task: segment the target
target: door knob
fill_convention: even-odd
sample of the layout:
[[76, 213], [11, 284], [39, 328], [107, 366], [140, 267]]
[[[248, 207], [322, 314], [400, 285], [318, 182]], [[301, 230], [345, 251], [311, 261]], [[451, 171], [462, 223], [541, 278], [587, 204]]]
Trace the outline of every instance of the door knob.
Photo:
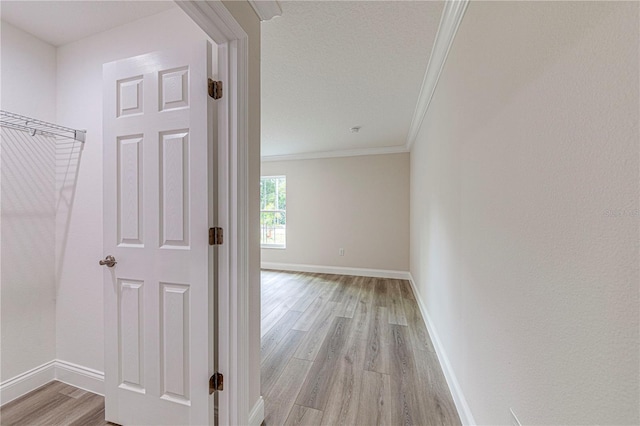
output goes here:
[[116, 259], [111, 255], [108, 255], [104, 260], [100, 260], [99, 263], [101, 265], [105, 265], [110, 268], [116, 265], [117, 263]]

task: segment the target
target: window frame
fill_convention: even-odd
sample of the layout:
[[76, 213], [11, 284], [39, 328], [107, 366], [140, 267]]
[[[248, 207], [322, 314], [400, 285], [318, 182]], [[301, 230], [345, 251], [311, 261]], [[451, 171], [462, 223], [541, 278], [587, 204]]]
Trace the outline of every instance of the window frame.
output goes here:
[[[260, 236], [260, 244], [262, 249], [286, 249], [286, 245], [287, 235], [286, 230], [287, 228], [286, 221], [284, 226], [285, 232], [285, 239], [284, 244], [268, 243], [262, 243], [262, 224], [260, 226], [261, 233]], [[285, 209], [264, 210], [260, 208], [260, 221], [262, 222], [262, 213], [283, 213], [286, 219], [287, 211], [285, 206]], [[268, 176], [260, 176], [261, 183], [263, 179], [284, 179], [286, 189], [286, 182], [287, 178], [286, 175], [270, 175]], [[262, 192], [260, 195], [260, 207], [262, 206]], [[277, 185], [276, 187], [276, 198], [277, 196]], [[286, 192], [285, 194], [285, 201], [286, 199]]]

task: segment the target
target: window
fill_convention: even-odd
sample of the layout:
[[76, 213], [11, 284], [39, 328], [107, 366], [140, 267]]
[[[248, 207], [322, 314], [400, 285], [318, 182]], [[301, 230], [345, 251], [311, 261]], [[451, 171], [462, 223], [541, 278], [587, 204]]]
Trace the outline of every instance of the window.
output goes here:
[[260, 204], [261, 214], [260, 218], [261, 232], [261, 244], [263, 248], [285, 248], [286, 244], [286, 176], [276, 176], [274, 177], [261, 177], [260, 192]]

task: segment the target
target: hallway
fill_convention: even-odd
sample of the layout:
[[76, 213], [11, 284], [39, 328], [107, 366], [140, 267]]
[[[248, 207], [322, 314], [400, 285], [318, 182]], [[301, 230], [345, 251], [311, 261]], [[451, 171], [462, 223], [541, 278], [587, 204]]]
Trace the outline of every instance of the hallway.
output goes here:
[[262, 314], [261, 371], [262, 394], [265, 399], [265, 425], [308, 425], [443, 424], [461, 424], [409, 282], [389, 279], [262, 270]]

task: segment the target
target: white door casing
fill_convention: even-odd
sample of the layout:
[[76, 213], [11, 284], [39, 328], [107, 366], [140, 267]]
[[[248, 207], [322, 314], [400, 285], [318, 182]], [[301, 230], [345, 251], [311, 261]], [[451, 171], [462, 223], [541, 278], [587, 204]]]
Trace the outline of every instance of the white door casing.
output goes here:
[[[221, 425], [244, 425], [259, 426], [264, 418], [264, 406], [262, 398], [249, 401], [250, 346], [249, 305], [249, 255], [251, 231], [249, 209], [249, 37], [242, 27], [221, 1], [176, 0], [176, 4], [217, 44], [219, 77], [224, 83], [224, 97], [218, 103], [218, 141], [219, 210], [218, 222], [225, 230], [225, 243], [219, 247], [218, 290], [218, 303], [219, 335], [218, 360], [220, 371], [225, 374], [225, 390], [218, 393], [218, 418]], [[259, 319], [253, 326], [257, 341], [259, 347]], [[252, 96], [260, 96], [256, 91]]]
[[214, 102], [207, 95], [207, 79], [212, 76], [211, 45], [204, 41], [172, 52], [157, 52], [105, 64], [103, 69], [104, 93], [104, 256], [113, 255], [118, 263], [112, 269], [104, 265], [105, 341], [105, 414], [107, 420], [119, 424], [213, 425], [214, 399], [208, 392], [208, 380], [214, 369], [214, 331], [213, 248], [208, 245], [208, 228], [214, 225], [216, 206], [213, 198], [216, 170], [212, 123]]

